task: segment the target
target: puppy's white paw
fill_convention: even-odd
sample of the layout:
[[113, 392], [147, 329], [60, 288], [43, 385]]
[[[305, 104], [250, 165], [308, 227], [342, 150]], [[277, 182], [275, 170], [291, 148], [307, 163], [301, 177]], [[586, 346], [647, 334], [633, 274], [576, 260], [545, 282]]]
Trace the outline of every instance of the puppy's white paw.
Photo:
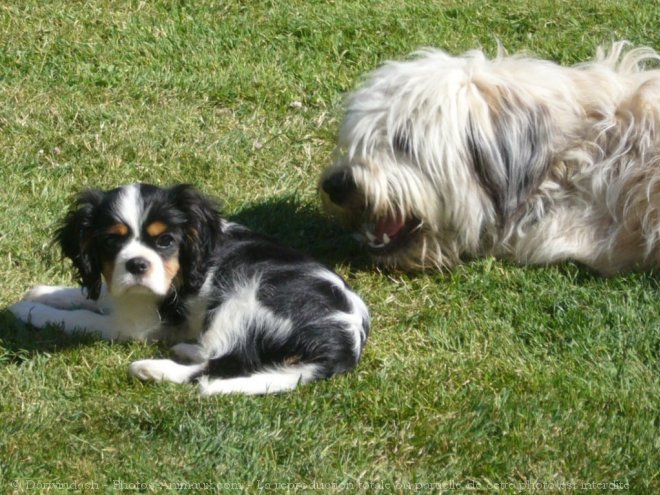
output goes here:
[[60, 323], [52, 316], [53, 308], [46, 305], [30, 301], [22, 301], [9, 307], [10, 312], [18, 319], [25, 323], [38, 327], [43, 327], [50, 323], [55, 324]]
[[39, 285], [32, 288], [25, 293], [22, 300], [27, 301], [36, 301], [46, 303], [48, 296], [53, 294], [54, 292], [61, 291], [62, 287], [57, 286]]
[[131, 363], [129, 367], [129, 373], [133, 376], [143, 381], [153, 381], [157, 382], [166, 381], [180, 384], [186, 383], [204, 369], [204, 364], [182, 365], [170, 360], [164, 359], [154, 359], [152, 360], [142, 360]]
[[162, 366], [159, 362], [163, 360], [139, 360], [130, 364], [129, 369], [129, 374], [142, 381], [154, 381], [159, 382], [163, 380], [165, 375]]
[[22, 300], [36, 302], [55, 308], [66, 310], [79, 309], [95, 310], [97, 306], [97, 302], [87, 299], [80, 288], [40, 285], [32, 288], [23, 296]]
[[117, 333], [112, 319], [107, 316], [83, 309], [63, 309], [33, 301], [25, 300], [13, 305], [8, 308], [19, 320], [38, 328], [42, 328], [51, 325], [60, 327], [65, 333], [70, 334], [77, 332], [91, 334], [99, 334], [104, 340], [113, 340], [117, 338]]
[[27, 301], [22, 301], [12, 305], [8, 308], [11, 313], [18, 319], [24, 322], [27, 322], [31, 312], [36, 305]]

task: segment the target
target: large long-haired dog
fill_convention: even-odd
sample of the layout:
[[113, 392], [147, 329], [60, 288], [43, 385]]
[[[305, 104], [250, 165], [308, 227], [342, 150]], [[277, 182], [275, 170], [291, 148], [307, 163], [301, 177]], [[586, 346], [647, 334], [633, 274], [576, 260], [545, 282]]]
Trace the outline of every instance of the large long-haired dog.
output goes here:
[[626, 42], [617, 42], [607, 51], [599, 50], [593, 61], [570, 68], [522, 55], [488, 58], [478, 50], [456, 58], [438, 50], [423, 50], [407, 61], [387, 63], [369, 75], [363, 85], [350, 95], [340, 131], [336, 162], [323, 173], [320, 183], [326, 208], [360, 232], [371, 253], [383, 262], [408, 268], [425, 267], [450, 268], [464, 258], [490, 254], [525, 264], [547, 264], [571, 258], [603, 274], [660, 266], [660, 71], [652, 67], [660, 58], [651, 48], [628, 49]]
[[180, 383], [199, 382], [203, 394], [232, 393], [259, 394], [285, 391], [305, 383], [350, 370], [358, 363], [369, 331], [369, 315], [365, 305], [337, 274], [302, 254], [221, 218], [213, 201], [185, 184], [166, 189], [144, 184], [134, 184], [107, 191], [89, 190], [80, 195], [55, 236], [65, 256], [71, 259], [84, 289], [41, 286], [31, 290], [23, 300], [10, 308], [17, 317], [36, 326], [59, 324], [65, 331], [99, 332], [104, 339], [166, 339], [180, 342], [172, 350], [185, 364], [166, 359], [150, 359], [133, 362], [129, 371], [139, 379]]

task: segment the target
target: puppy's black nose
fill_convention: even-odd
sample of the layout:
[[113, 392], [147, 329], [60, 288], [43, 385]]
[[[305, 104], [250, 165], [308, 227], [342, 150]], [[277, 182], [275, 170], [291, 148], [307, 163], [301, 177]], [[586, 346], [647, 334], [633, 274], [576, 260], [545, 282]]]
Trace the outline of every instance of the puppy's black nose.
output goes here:
[[345, 170], [331, 175], [324, 179], [321, 185], [322, 189], [327, 193], [331, 201], [338, 205], [344, 205], [350, 197], [357, 189], [356, 185], [349, 171]]
[[140, 257], [136, 257], [131, 259], [126, 262], [126, 267], [127, 271], [133, 275], [141, 275], [145, 274], [148, 270], [150, 266], [150, 262], [144, 258]]

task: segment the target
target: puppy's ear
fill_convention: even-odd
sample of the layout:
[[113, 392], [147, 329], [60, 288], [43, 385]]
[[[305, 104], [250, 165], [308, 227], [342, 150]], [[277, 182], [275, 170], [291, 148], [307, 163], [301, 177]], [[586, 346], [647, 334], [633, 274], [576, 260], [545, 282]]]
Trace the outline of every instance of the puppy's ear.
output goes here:
[[179, 259], [183, 274], [182, 292], [195, 292], [199, 290], [204, 282], [210, 258], [221, 240], [222, 236], [221, 218], [218, 205], [215, 201], [203, 195], [190, 185], [185, 184], [172, 187], [168, 192], [171, 202], [186, 216], [186, 222], [184, 226], [185, 238], [180, 250]]
[[484, 83], [474, 83], [478, 90], [471, 102], [468, 120], [467, 140], [468, 150], [473, 162], [475, 172], [482, 185], [493, 200], [503, 226], [510, 224], [521, 213], [525, 203], [540, 185], [547, 175], [551, 164], [552, 150], [552, 128], [548, 107], [542, 102], [520, 94], [516, 89]]
[[96, 300], [100, 294], [102, 284], [100, 263], [97, 251], [93, 245], [93, 220], [97, 209], [103, 198], [103, 192], [96, 190], [88, 190], [78, 196], [73, 206], [63, 220], [56, 232], [55, 241], [60, 245], [63, 255], [71, 260], [78, 273], [79, 283], [87, 292], [88, 298]]

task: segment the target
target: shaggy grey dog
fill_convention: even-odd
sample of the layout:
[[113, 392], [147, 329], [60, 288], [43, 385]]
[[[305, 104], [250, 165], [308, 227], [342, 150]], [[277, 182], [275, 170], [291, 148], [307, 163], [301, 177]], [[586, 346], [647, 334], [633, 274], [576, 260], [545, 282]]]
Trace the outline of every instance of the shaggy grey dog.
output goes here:
[[525, 264], [548, 264], [571, 258], [603, 274], [660, 266], [660, 71], [646, 66], [658, 63], [660, 56], [650, 48], [629, 49], [626, 42], [616, 42], [606, 51], [599, 49], [593, 61], [570, 68], [524, 55], [487, 57], [479, 50], [455, 57], [438, 50], [421, 50], [410, 60], [387, 63], [370, 74], [362, 85], [348, 97], [346, 114], [340, 129], [336, 160], [323, 174], [320, 181], [326, 211], [343, 219], [360, 234], [370, 252], [381, 261], [406, 268], [427, 267], [450, 268], [464, 258], [491, 255]]

